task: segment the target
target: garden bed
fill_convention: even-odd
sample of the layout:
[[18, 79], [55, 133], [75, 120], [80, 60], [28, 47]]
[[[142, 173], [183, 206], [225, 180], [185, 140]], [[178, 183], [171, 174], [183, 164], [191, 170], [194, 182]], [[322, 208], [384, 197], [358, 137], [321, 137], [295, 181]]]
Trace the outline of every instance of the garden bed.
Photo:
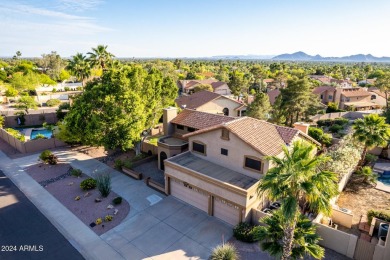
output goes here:
[[[80, 187], [80, 182], [90, 177], [82, 173], [81, 177], [76, 177], [66, 173], [69, 173], [70, 166], [66, 164], [60, 164], [51, 166], [42, 164], [38, 164], [27, 168], [24, 170], [35, 180], [40, 183], [49, 179], [55, 179], [60, 176], [64, 176], [63, 177], [51, 183], [42, 186], [75, 215], [86, 225], [92, 229], [96, 234], [101, 235], [121, 223], [128, 214], [130, 209], [130, 206], [126, 200], [122, 200], [122, 203], [114, 206], [112, 200], [119, 195], [112, 191], [106, 198], [101, 197], [99, 190], [96, 188], [89, 191], [83, 191]], [[89, 226], [98, 218], [103, 218], [103, 224], [92, 227]], [[113, 216], [113, 220], [105, 223], [104, 218], [107, 214]], [[107, 209], [107, 205], [113, 205], [113, 209]], [[96, 203], [95, 200], [97, 198], [101, 199], [101, 202]], [[115, 208], [119, 211], [115, 216], [114, 214]], [[78, 195], [80, 200], [74, 200]]]

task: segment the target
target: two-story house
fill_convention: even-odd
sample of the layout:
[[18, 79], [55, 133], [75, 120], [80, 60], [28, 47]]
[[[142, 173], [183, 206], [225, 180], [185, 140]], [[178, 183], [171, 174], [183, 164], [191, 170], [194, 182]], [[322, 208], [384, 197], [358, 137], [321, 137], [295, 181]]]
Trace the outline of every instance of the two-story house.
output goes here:
[[239, 102], [235, 100], [219, 94], [213, 92], [207, 91], [201, 91], [193, 94], [179, 97], [175, 102], [179, 107], [184, 108], [191, 109], [199, 111], [236, 117], [245, 115], [247, 107], [244, 103]]
[[196, 86], [203, 84], [209, 84], [213, 88], [213, 92], [217, 93], [221, 95], [231, 95], [231, 91], [226, 82], [222, 82], [212, 78], [211, 79], [201, 80], [181, 80], [178, 82], [178, 86], [182, 93], [188, 94], [192, 94], [193, 93]]
[[[272, 165], [266, 160], [266, 156], [283, 156], [282, 146], [291, 146], [295, 140], [304, 140], [319, 145], [316, 141], [298, 129], [279, 126], [260, 120], [248, 117], [242, 117], [191, 132], [183, 135], [188, 141], [188, 151], [164, 160], [165, 170], [165, 187], [166, 193], [186, 202], [232, 225], [251, 219], [251, 208], [258, 208], [263, 201], [256, 193], [257, 186], [259, 181]], [[308, 125], [299, 125], [303, 127]]]

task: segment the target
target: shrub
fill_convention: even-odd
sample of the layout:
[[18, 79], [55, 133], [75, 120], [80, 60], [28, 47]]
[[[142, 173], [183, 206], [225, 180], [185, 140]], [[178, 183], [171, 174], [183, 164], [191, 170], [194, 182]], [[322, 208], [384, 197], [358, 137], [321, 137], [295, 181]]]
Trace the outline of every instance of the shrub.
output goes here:
[[79, 86], [75, 89], [78, 91], [82, 91], [84, 89], [80, 86]]
[[317, 141], [324, 145], [328, 147], [331, 145], [332, 141], [332, 136], [328, 134], [325, 134], [321, 128], [311, 127], [309, 127], [308, 134], [310, 136]]
[[72, 176], [80, 177], [82, 175], [82, 171], [79, 169], [71, 169], [71, 172], [70, 172]]
[[96, 225], [98, 225], [102, 224], [103, 220], [102, 222], [102, 218], [97, 218], [95, 222]]
[[112, 202], [114, 203], [112, 204], [118, 205], [122, 203], [122, 197], [115, 197]]
[[64, 118], [66, 114], [66, 113], [62, 111], [65, 110], [69, 110], [70, 108], [70, 104], [66, 102], [67, 103], [61, 103], [56, 111], [56, 115], [58, 120], [60, 120], [64, 119]]
[[4, 124], [5, 118], [4, 120], [4, 116], [0, 115], [0, 128], [2, 128]]
[[332, 123], [333, 123], [331, 119], [325, 119], [323, 120], [319, 120], [317, 121], [317, 125], [322, 127], [324, 126], [328, 127], [332, 125]]
[[25, 142], [25, 136], [20, 132], [19, 131], [12, 128], [7, 128], [5, 129], [7, 133], [8, 133], [17, 139], [22, 142]]
[[337, 118], [333, 120], [334, 124], [337, 124], [343, 126], [349, 123], [349, 120], [345, 118]]
[[227, 243], [225, 244], [219, 245], [213, 249], [212, 253], [210, 257], [211, 260], [237, 260], [239, 259], [238, 254], [236, 248], [232, 245]]
[[70, 88], [66, 86], [67, 87], [64, 87], [65, 92], [66, 91], [70, 91]]
[[368, 164], [375, 162], [378, 158], [378, 156], [371, 154], [367, 153], [365, 159], [365, 163]]
[[80, 188], [83, 190], [90, 190], [96, 188], [97, 184], [96, 180], [95, 180], [92, 178], [88, 178], [84, 180], [80, 183]]
[[235, 226], [235, 227], [233, 230], [233, 236], [237, 239], [244, 242], [253, 242], [258, 241], [258, 240], [255, 235], [255, 232], [256, 226], [250, 225], [251, 224], [244, 222], [242, 222]]
[[53, 93], [57, 92], [57, 90], [58, 89], [54, 88], [52, 90]]
[[337, 133], [343, 129], [343, 126], [341, 125], [336, 124], [332, 125], [330, 128], [329, 126], [329, 131], [333, 133]]
[[37, 134], [34, 139], [34, 140], [39, 139], [47, 139], [47, 137], [42, 134]]
[[128, 160], [124, 162], [123, 165], [125, 167], [129, 169], [132, 169], [133, 165], [134, 164], [130, 161]]
[[377, 180], [377, 176], [378, 177], [376, 173], [372, 171], [371, 167], [367, 166], [365, 166], [356, 172], [359, 176], [363, 177], [363, 181], [369, 184], [376, 184]]
[[369, 210], [367, 213], [368, 222], [370, 225], [373, 217], [374, 217], [382, 220], [388, 222], [390, 222], [390, 213], [382, 212], [384, 211]]
[[106, 215], [104, 219], [106, 222], [112, 221], [113, 217], [114, 216], [109, 215]]
[[47, 106], [52, 107], [57, 106], [62, 103], [61, 102], [59, 99], [58, 99], [49, 99], [46, 103]]
[[111, 191], [111, 175], [108, 173], [97, 173], [95, 177], [97, 187], [103, 197], [107, 197]]
[[39, 157], [44, 163], [49, 163], [47, 164], [53, 165], [57, 164], [58, 160], [58, 159], [51, 151], [47, 150], [46, 150], [42, 152]]
[[42, 126], [46, 129], [52, 131], [54, 130], [54, 125], [49, 124], [46, 122], [44, 122]]
[[124, 165], [123, 161], [119, 159], [115, 160], [114, 164], [114, 168], [118, 170], [121, 170], [123, 165]]

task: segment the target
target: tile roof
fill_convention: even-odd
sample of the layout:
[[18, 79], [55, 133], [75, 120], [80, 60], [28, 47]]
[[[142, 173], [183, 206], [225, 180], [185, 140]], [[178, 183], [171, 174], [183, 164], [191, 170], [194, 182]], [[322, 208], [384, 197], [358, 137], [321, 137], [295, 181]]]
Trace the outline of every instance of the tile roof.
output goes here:
[[185, 109], [175, 117], [171, 122], [172, 123], [181, 125], [194, 128], [197, 129], [203, 129], [207, 128], [234, 120], [236, 118], [232, 117], [214, 114], [203, 112], [187, 109]]
[[297, 129], [275, 125], [262, 120], [258, 120], [250, 117], [244, 117], [219, 125], [217, 125], [184, 135], [184, 137], [187, 137], [220, 128], [226, 128], [246, 143], [265, 156], [276, 156], [282, 152], [282, 147], [286, 145], [291, 145], [294, 138], [299, 135], [305, 139], [310, 141], [318, 145], [321, 145], [319, 143], [307, 135]]
[[226, 84], [227, 83], [220, 81], [216, 81], [218, 82], [212, 82], [211, 85], [213, 88], [214, 89], [215, 89], [222, 86]]
[[378, 95], [384, 98], [386, 98], [386, 94], [378, 89], [379, 88], [373, 87], [369, 88], [368, 89], [369, 92], [373, 92]]
[[335, 87], [327, 86], [320, 86], [315, 88], [314, 87], [313, 94], [314, 94], [318, 95], [326, 91], [335, 91]]
[[218, 82], [218, 80], [211, 78], [212, 79], [200, 80], [180, 80], [180, 84], [181, 84], [183, 88], [190, 88], [198, 84], [210, 84], [210, 85], [215, 82]]
[[273, 105], [274, 105], [276, 99], [280, 94], [281, 93], [280, 90], [276, 89], [270, 91], [268, 91], [267, 94], [269, 98], [270, 104]]
[[213, 92], [207, 91], [200, 91], [188, 96], [182, 96], [178, 98], [175, 100], [176, 104], [180, 107], [184, 107], [182, 106], [185, 105], [185, 108], [191, 109], [195, 109], [207, 103], [220, 97], [221, 95], [218, 94]]
[[351, 89], [343, 89], [343, 92], [342, 90], [341, 95], [344, 95], [346, 97], [355, 97], [364, 96], [368, 96], [372, 95], [367, 91], [359, 88], [353, 88]]

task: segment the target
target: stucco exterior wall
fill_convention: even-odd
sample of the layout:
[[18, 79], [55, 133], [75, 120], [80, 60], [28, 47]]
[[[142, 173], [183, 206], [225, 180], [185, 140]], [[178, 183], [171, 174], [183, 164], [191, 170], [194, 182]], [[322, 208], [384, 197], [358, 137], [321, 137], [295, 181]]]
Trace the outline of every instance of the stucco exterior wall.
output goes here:
[[219, 94], [222, 95], [230, 95], [231, 93], [231, 91], [227, 84], [225, 84], [221, 86], [215, 89], [214, 88], [214, 92]]
[[[196, 155], [204, 159], [225, 167], [241, 173], [256, 179], [260, 179], [263, 175], [269, 168], [269, 162], [265, 160], [263, 155], [244, 142], [232, 133], [229, 133], [229, 140], [225, 140], [221, 138], [222, 132], [221, 128], [216, 130], [194, 136], [189, 137], [189, 150], [192, 151], [192, 141], [198, 141], [206, 144], [206, 154], [205, 156], [193, 153]], [[244, 168], [244, 156], [246, 155], [254, 157], [261, 159], [263, 163], [262, 173], [255, 172]], [[226, 156], [221, 154], [221, 148], [228, 149], [228, 156]]]
[[233, 101], [227, 98], [221, 97], [217, 99], [207, 103], [197, 108], [197, 111], [199, 111], [217, 114], [223, 114], [223, 109], [228, 107], [229, 111], [229, 112], [228, 116], [232, 116], [236, 117], [238, 112], [234, 109], [240, 106], [240, 105]]

